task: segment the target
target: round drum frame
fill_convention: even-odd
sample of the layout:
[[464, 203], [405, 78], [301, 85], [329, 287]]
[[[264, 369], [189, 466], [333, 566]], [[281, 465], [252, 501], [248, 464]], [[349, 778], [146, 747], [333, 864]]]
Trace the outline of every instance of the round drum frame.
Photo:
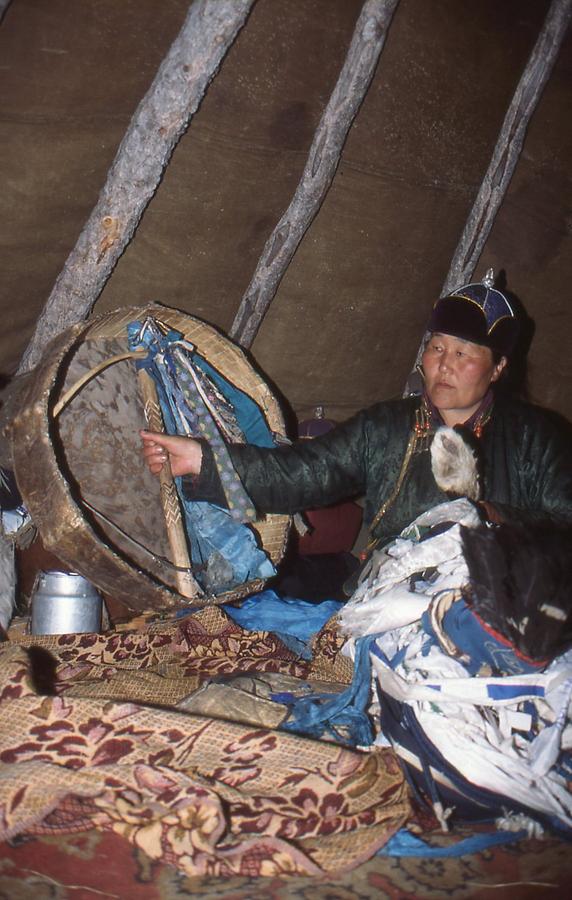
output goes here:
[[[110, 338], [124, 340], [127, 351], [126, 325], [132, 320], [153, 316], [184, 335], [204, 358], [256, 402], [264, 415], [271, 430], [283, 434], [285, 429], [283, 417], [277, 401], [263, 379], [256, 372], [242, 350], [209, 325], [187, 314], [159, 304], [152, 304], [143, 307], [123, 308], [109, 314], [83, 322], [63, 332], [51, 343], [37, 369], [31, 374], [20, 412], [11, 425], [15, 474], [20, 492], [46, 547], [66, 564], [87, 578], [107, 595], [120, 601], [133, 612], [172, 612], [194, 606], [213, 605], [231, 601], [262, 589], [264, 581], [250, 582], [218, 596], [201, 596], [190, 601], [135, 562], [102, 537], [70, 481], [57, 448], [57, 423], [54, 417], [54, 407], [63, 395], [61, 374], [84, 341]], [[284, 553], [290, 521], [289, 516], [269, 515], [253, 525], [262, 545], [274, 563], [278, 563]]]

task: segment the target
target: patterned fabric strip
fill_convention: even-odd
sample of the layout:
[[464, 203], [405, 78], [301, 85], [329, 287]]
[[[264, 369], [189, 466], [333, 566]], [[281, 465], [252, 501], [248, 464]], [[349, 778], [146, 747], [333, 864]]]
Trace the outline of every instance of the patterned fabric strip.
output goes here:
[[145, 348], [149, 351], [148, 357], [136, 363], [139, 368], [145, 368], [162, 387], [160, 394], [169, 405], [171, 413], [177, 423], [178, 433], [206, 439], [211, 447], [230, 514], [236, 520], [242, 522], [253, 521], [257, 518], [254, 506], [232, 464], [228, 450], [211, 411], [205, 401], [199, 382], [207, 376], [195, 371], [191, 358], [194, 347], [183, 339], [179, 332], [171, 330], [164, 334], [155, 320], [148, 318], [143, 322], [132, 322], [128, 327], [129, 347], [133, 350]]

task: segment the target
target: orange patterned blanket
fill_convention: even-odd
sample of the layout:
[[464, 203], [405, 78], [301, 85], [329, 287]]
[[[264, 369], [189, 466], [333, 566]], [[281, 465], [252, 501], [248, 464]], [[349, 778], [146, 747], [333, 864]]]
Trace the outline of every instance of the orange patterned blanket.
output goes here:
[[317, 638], [311, 662], [299, 660], [270, 633], [243, 631], [219, 609], [212, 608], [174, 624], [146, 626], [142, 631], [38, 638], [14, 635], [0, 648], [0, 839], [87, 826], [120, 834], [152, 859], [170, 863], [188, 875], [260, 875], [340, 873], [370, 858], [408, 818], [411, 806], [401, 771], [392, 750], [363, 753], [278, 731], [185, 712], [176, 706], [209, 676], [240, 672], [278, 672], [298, 678], [348, 682], [349, 662], [338, 655], [340, 641], [334, 626], [325, 628]]

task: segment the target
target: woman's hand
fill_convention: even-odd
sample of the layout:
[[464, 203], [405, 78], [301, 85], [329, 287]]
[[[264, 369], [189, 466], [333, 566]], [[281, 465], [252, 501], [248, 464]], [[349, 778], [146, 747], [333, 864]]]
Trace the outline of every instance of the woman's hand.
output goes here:
[[169, 435], [142, 430], [140, 433], [143, 445], [143, 455], [150, 472], [155, 475], [159, 474], [168, 460], [170, 464], [172, 476], [193, 475], [198, 475], [200, 471], [202, 462], [202, 448], [200, 442], [186, 437]]

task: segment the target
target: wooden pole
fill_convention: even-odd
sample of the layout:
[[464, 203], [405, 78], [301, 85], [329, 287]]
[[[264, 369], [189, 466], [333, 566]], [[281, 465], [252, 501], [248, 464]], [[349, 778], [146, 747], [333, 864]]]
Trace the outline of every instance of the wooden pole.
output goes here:
[[[514, 94], [502, 126], [488, 167], [462, 233], [441, 292], [441, 296], [448, 294], [456, 288], [470, 281], [519, 159], [528, 125], [552, 70], [569, 24], [572, 11], [572, 0], [552, 0], [547, 16]], [[405, 395], [416, 391], [413, 387], [415, 380], [412, 372], [406, 384]], [[414, 369], [419, 365], [423, 351], [426, 335], [418, 351]]]
[[5, 12], [7, 8], [10, 4], [11, 0], [0, 0], [0, 23], [2, 20]]
[[[178, 496], [168, 461], [163, 466], [159, 476], [161, 501], [165, 518], [168, 538], [174, 563], [179, 569], [176, 574], [177, 587], [181, 595], [187, 598], [196, 598], [202, 596], [203, 592], [191, 574], [191, 565]], [[150, 430], [156, 432], [164, 432], [162, 416], [155, 383], [146, 370], [139, 370], [138, 377], [146, 419]]]
[[91, 310], [118, 260], [132, 236], [146, 207], [154, 194], [175, 146], [187, 127], [228, 49], [246, 19], [254, 0], [194, 0], [182, 28], [161, 65], [151, 86], [136, 111], [120, 146], [96, 205], [54, 286], [36, 325], [36, 329], [19, 365], [18, 374], [28, 371], [36, 365], [47, 342], [67, 327], [85, 318]]
[[267, 241], [251, 281], [243, 297], [230, 330], [230, 336], [245, 348], [250, 347], [288, 266], [304, 235], [317, 213], [334, 177], [348, 132], [364, 98], [374, 73], [392, 17], [399, 0], [366, 0], [358, 18], [346, 59], [335, 87], [317, 128], [302, 177], [290, 204]]
[[442, 295], [449, 293], [457, 287], [468, 282], [471, 278], [507, 189], [520, 155], [529, 122], [554, 65], [568, 26], [572, 10], [572, 0], [552, 0], [547, 16], [515, 92], [505, 118], [490, 162], [452, 260], [451, 265], [443, 286]]

